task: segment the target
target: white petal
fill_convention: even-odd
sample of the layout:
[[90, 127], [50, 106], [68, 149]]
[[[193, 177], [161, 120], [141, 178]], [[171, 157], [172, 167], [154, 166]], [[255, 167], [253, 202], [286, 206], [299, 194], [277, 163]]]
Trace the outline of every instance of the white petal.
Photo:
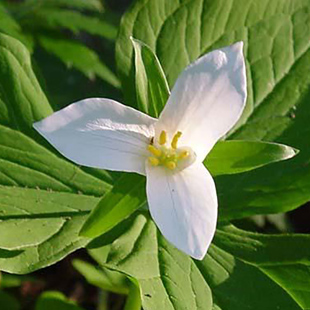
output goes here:
[[163, 235], [175, 246], [189, 255], [197, 259], [203, 259], [215, 233], [217, 217], [217, 196], [214, 182], [211, 176], [202, 163], [195, 163], [186, 169], [174, 174], [164, 168], [146, 166], [147, 178], [147, 195], [151, 215]]
[[231, 46], [214, 51], [205, 55], [186, 68], [177, 80], [173, 89], [170, 97], [156, 125], [156, 136], [158, 136], [162, 130], [168, 130], [171, 136], [180, 130], [183, 134], [180, 140], [180, 145], [186, 145], [192, 147], [196, 153], [199, 160], [203, 160], [207, 154], [212, 148], [218, 139], [224, 135], [230, 130], [240, 117], [244, 108], [246, 99], [246, 85], [245, 64], [242, 49], [244, 44], [240, 42]]
[[64, 156], [78, 164], [86, 166], [104, 169], [121, 171], [136, 172], [141, 174], [145, 174], [145, 158], [148, 154], [146, 147], [154, 133], [153, 123], [157, 120], [131, 108], [109, 99], [94, 98], [84, 100], [74, 103], [39, 122], [34, 124], [34, 128], [58, 150]]

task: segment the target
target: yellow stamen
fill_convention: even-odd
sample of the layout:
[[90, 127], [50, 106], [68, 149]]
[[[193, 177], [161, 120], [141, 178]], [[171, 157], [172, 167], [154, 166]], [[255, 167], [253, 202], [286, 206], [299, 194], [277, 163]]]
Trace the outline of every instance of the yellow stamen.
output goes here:
[[166, 131], [163, 130], [160, 135], [159, 139], [159, 143], [160, 145], [164, 145], [167, 141], [167, 135]]
[[170, 170], [174, 170], [176, 167], [176, 166], [175, 162], [172, 161], [168, 161], [170, 162], [165, 163], [166, 167], [170, 169]]
[[161, 154], [162, 153], [161, 150], [158, 149], [152, 145], [148, 145], [148, 151], [150, 151], [154, 156], [159, 157]]
[[178, 131], [174, 136], [171, 143], [171, 147], [174, 149], [178, 149], [177, 148], [178, 141], [182, 134], [182, 132]]
[[159, 164], [159, 159], [155, 157], [148, 157], [148, 159], [149, 163], [153, 166], [158, 166]]
[[182, 159], [184, 159], [188, 157], [190, 155], [189, 151], [183, 151], [179, 154], [179, 158]]

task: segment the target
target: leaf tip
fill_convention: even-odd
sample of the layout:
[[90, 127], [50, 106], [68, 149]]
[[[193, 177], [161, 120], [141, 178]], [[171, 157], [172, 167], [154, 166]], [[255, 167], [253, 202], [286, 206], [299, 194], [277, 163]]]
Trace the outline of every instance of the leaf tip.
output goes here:
[[285, 159], [290, 159], [294, 157], [299, 154], [300, 150], [296, 148], [288, 146], [286, 146], [287, 154], [287, 155]]

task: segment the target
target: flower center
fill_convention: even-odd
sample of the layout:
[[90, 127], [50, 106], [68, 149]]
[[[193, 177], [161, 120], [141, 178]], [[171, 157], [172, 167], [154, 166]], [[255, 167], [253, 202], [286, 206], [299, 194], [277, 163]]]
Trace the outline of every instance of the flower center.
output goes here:
[[148, 159], [149, 164], [153, 166], [163, 166], [171, 170], [183, 170], [194, 162], [197, 157], [190, 147], [182, 147], [178, 148], [178, 142], [183, 132], [178, 131], [173, 137], [171, 141], [170, 146], [167, 147], [167, 132], [163, 130], [159, 136], [158, 143], [152, 139], [151, 143], [147, 147], [148, 151], [152, 154]]

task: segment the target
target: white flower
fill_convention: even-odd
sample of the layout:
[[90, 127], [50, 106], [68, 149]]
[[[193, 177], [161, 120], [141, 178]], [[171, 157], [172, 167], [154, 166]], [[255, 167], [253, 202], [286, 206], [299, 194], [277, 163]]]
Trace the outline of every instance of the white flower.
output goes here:
[[98, 98], [82, 100], [69, 106], [34, 124], [34, 128], [43, 136], [63, 155], [78, 164], [96, 168], [139, 173], [147, 177], [147, 195], [150, 213], [163, 235], [178, 248], [196, 259], [203, 259], [214, 235], [217, 221], [217, 197], [214, 181], [202, 162], [217, 141], [230, 130], [240, 117], [245, 106], [246, 94], [246, 84], [245, 65], [242, 51], [243, 43], [239, 42], [231, 46], [214, 51], [203, 56], [186, 68], [176, 81], [168, 101], [159, 118], [155, 119], [134, 109], [109, 99]]

